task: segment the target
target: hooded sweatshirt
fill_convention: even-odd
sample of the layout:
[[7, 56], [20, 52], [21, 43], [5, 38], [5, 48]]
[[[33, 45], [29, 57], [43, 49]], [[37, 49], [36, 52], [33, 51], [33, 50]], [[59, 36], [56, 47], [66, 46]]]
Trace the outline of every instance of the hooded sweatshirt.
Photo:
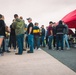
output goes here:
[[17, 18], [13, 24], [12, 25], [12, 26], [15, 30], [16, 35], [24, 34], [24, 30], [25, 26], [24, 25], [24, 21], [21, 20]]
[[59, 21], [59, 23], [56, 27], [56, 34], [64, 34], [65, 27], [62, 23], [62, 21]]

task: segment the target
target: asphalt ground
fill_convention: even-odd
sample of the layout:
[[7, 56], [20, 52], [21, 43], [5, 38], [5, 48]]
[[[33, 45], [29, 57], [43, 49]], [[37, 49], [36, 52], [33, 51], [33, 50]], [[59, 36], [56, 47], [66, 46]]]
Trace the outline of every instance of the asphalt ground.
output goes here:
[[[52, 50], [49, 50], [48, 47], [42, 48], [44, 51], [51, 55], [59, 61], [71, 69], [75, 72], [76, 72], [76, 48], [71, 48], [70, 50], [58, 51], [56, 49]], [[52, 61], [51, 60], [51, 62], [52, 62]]]

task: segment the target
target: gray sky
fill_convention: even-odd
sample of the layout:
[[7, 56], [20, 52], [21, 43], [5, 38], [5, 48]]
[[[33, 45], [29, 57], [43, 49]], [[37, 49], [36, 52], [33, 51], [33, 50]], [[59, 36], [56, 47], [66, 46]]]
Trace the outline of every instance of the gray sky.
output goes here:
[[47, 26], [49, 21], [52, 21], [57, 22], [62, 18], [68, 13], [76, 9], [76, 0], [0, 0], [0, 14], [3, 14], [5, 17], [6, 24], [9, 25], [11, 24], [13, 17], [13, 15], [17, 13], [18, 14], [20, 15], [18, 16], [23, 16], [25, 20], [26, 24], [27, 23], [26, 18], [31, 17], [33, 20], [33, 22], [39, 22], [40, 23], [40, 27], [43, 23], [46, 27]]

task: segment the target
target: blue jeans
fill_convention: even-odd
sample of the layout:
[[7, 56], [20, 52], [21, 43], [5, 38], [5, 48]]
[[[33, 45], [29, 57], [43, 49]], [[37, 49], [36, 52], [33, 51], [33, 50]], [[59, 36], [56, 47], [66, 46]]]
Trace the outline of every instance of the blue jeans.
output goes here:
[[5, 41], [5, 51], [8, 51], [9, 41], [9, 37], [7, 40], [7, 38], [3, 41]]
[[[56, 36], [57, 46], [57, 50], [59, 50], [59, 48], [61, 45], [61, 50], [63, 50], [63, 34], [57, 34]], [[58, 45], [60, 44], [60, 46]]]
[[21, 35], [17, 35], [16, 37], [19, 49], [18, 52], [18, 54], [22, 54], [23, 52], [23, 44], [24, 38], [24, 34], [19, 34]]
[[49, 49], [52, 49], [52, 44], [53, 36], [48, 36], [48, 43]]
[[65, 47], [65, 43], [68, 49], [69, 48], [70, 48], [68, 40], [68, 35], [66, 33], [64, 36], [64, 49]]
[[28, 34], [28, 43], [30, 48], [30, 52], [33, 52], [34, 46], [34, 37], [31, 33], [29, 36]]
[[41, 46], [42, 44], [44, 48], [45, 46], [44, 37], [46, 36], [41, 36]]

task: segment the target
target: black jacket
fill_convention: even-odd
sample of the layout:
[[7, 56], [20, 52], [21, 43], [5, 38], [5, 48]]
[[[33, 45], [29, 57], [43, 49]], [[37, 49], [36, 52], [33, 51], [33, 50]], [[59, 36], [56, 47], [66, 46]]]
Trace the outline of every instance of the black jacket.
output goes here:
[[53, 36], [57, 35], [56, 34], [56, 27], [54, 26], [52, 27], [53, 31]]
[[65, 26], [62, 24], [60, 24], [56, 26], [56, 34], [64, 34]]
[[5, 36], [5, 24], [3, 20], [0, 20], [0, 34], [1, 36]]
[[43, 27], [42, 30], [41, 35], [44, 36], [45, 36], [45, 29]]
[[10, 36], [16, 36], [15, 31], [15, 29], [11, 27], [13, 26], [11, 25], [10, 24], [11, 33], [10, 31]]

